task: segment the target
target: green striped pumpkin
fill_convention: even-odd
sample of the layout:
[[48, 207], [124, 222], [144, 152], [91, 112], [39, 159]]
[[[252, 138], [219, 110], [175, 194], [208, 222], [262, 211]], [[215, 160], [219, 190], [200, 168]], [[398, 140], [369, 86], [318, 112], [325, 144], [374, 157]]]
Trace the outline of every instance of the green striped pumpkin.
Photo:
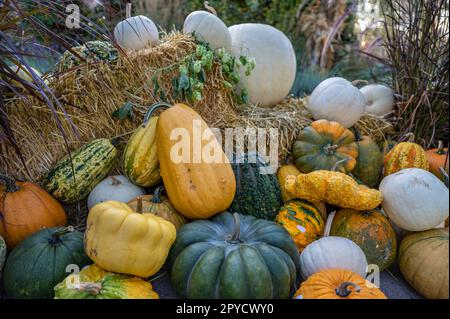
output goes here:
[[109, 140], [103, 138], [94, 140], [72, 153], [72, 164], [68, 155], [57, 163], [43, 178], [41, 183], [44, 188], [57, 199], [63, 202], [70, 203], [76, 202], [86, 197], [95, 186], [107, 176], [115, 160], [117, 151]]

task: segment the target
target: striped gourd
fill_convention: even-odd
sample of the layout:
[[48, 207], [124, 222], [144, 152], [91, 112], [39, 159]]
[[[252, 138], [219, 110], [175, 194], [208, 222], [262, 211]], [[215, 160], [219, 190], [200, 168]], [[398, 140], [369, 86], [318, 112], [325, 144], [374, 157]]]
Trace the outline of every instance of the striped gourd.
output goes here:
[[401, 142], [388, 152], [388, 153], [384, 158], [384, 176], [387, 176], [391, 174], [399, 171], [406, 168], [420, 168], [425, 170], [429, 170], [429, 165], [426, 153], [424, 149], [419, 145], [415, 143], [411, 142]]
[[57, 163], [43, 178], [41, 184], [49, 193], [62, 202], [71, 203], [81, 200], [102, 180], [106, 177], [112, 166], [115, 160], [117, 151], [110, 141], [102, 138], [94, 140], [72, 153], [72, 160], [67, 156]]
[[325, 222], [321, 214], [320, 210], [311, 203], [305, 200], [297, 199], [293, 199], [280, 208], [279, 214], [275, 217], [275, 221], [282, 225], [288, 232], [293, 239], [299, 251], [302, 252], [305, 247], [312, 242], [318, 239], [323, 235]]
[[158, 117], [154, 116], [148, 120], [146, 114], [146, 119], [144, 120], [144, 124], [137, 128], [128, 142], [124, 152], [123, 162], [124, 172], [129, 179], [135, 184], [144, 187], [149, 187], [154, 185], [160, 181], [160, 174], [159, 163], [156, 148], [156, 141], [155, 136]]

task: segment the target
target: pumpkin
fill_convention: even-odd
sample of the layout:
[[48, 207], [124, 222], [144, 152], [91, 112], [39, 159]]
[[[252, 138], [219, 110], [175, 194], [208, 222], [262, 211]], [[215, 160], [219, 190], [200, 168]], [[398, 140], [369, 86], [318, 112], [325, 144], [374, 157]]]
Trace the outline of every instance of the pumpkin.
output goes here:
[[71, 159], [68, 155], [58, 162], [48, 173], [43, 176], [41, 183], [44, 188], [57, 199], [63, 202], [72, 203], [79, 201], [86, 197], [98, 183], [104, 179], [107, 175], [115, 161], [117, 150], [109, 140], [101, 138], [94, 140], [75, 151], [71, 155]]
[[378, 266], [380, 271], [389, 267], [395, 259], [397, 250], [397, 245], [396, 234], [388, 219], [378, 210], [366, 211], [359, 211], [347, 209], [341, 209], [334, 215], [330, 215], [330, 221], [331, 225], [329, 235], [348, 238], [357, 244], [363, 251], [367, 259], [368, 264], [374, 264]]
[[320, 271], [328, 269], [343, 269], [352, 271], [361, 276], [365, 277], [368, 265], [367, 260], [361, 248], [351, 240], [343, 237], [331, 236], [327, 236], [314, 241], [304, 249], [300, 256], [300, 272], [303, 279], [307, 279], [312, 275]]
[[431, 149], [426, 152], [427, 158], [429, 165], [429, 170], [435, 175], [443, 181], [445, 177], [441, 170], [442, 167], [448, 175], [449, 171], [449, 165], [448, 148], [443, 148], [443, 141], [438, 141], [438, 148]]
[[424, 232], [414, 233], [406, 236], [402, 241], [399, 248], [399, 266], [403, 276], [414, 289], [425, 297], [432, 299], [449, 299], [449, 232], [448, 228], [433, 229]]
[[119, 52], [114, 43], [107, 41], [102, 41], [96, 40], [94, 41], [87, 41], [82, 45], [73, 47], [69, 50], [66, 50], [61, 56], [54, 69], [54, 73], [63, 72], [76, 67], [77, 66], [87, 63], [91, 64], [96, 63], [96, 64], [103, 63], [114, 64], [118, 60]]
[[72, 274], [67, 277], [61, 282], [54, 287], [55, 295], [55, 299], [159, 299], [158, 294], [153, 289], [151, 283], [140, 278], [136, 277], [108, 272], [94, 264], [86, 267], [77, 274]]
[[366, 104], [365, 111], [368, 113], [380, 116], [383, 116], [387, 114], [392, 112], [394, 108], [394, 95], [392, 89], [384, 85], [378, 84], [370, 84], [361, 88], [360, 91], [364, 96], [366, 100]]
[[312, 125], [303, 129], [299, 134], [293, 146], [293, 154], [296, 166], [303, 172], [306, 173], [317, 170], [334, 170], [346, 173], [352, 171], [356, 164], [356, 159], [358, 155], [358, 146], [355, 142], [355, 137], [353, 133], [345, 128], [337, 122], [324, 120], [313, 121]]
[[130, 138], [125, 148], [123, 158], [123, 166], [125, 175], [136, 185], [144, 187], [149, 187], [158, 183], [161, 179], [159, 165], [156, 148], [156, 141], [155, 137], [156, 131], [156, 124], [158, 120], [157, 116], [150, 117], [149, 109], [146, 114], [142, 125], [138, 127]]
[[194, 33], [201, 41], [209, 43], [209, 44], [212, 49], [225, 48], [229, 49], [231, 46], [231, 36], [225, 23], [217, 17], [217, 14], [213, 8], [205, 5], [206, 9], [212, 12], [202, 11], [195, 11], [190, 13], [185, 19], [183, 27], [183, 33], [187, 34]]
[[[143, 213], [151, 213], [166, 220], [170, 222], [174, 225], [177, 230], [183, 225], [189, 221], [186, 218], [178, 212], [176, 210], [170, 202], [167, 197], [160, 194], [165, 188], [161, 186], [156, 188], [153, 195], [146, 195], [135, 198], [127, 203], [133, 210], [137, 211], [142, 210]], [[137, 207], [142, 204], [142, 208]]]
[[15, 181], [13, 178], [6, 175], [0, 174], [0, 184], [2, 181], [5, 185], [0, 185], [0, 235], [3, 236], [7, 244], [8, 248], [12, 249], [20, 242], [32, 234], [46, 227], [62, 226], [66, 225], [67, 219], [64, 209], [54, 198], [43, 189], [37, 185], [32, 183]]
[[4, 265], [5, 259], [6, 261], [7, 248], [6, 244], [1, 235], [0, 237], [0, 280], [1, 278], [2, 270]]
[[270, 168], [268, 163], [258, 154], [253, 153], [249, 153], [236, 156], [232, 164], [233, 169], [236, 177], [236, 194], [228, 211], [248, 215], [252, 215], [258, 218], [273, 220], [277, 214], [282, 204], [281, 193], [276, 175], [269, 172]]
[[294, 82], [296, 73], [296, 54], [290, 41], [283, 32], [269, 25], [256, 23], [245, 23], [232, 26], [228, 28], [231, 36], [231, 52], [238, 60], [240, 56], [246, 56], [255, 60], [256, 64], [250, 75], [246, 77], [244, 67], [238, 70], [241, 76], [239, 87], [248, 89], [248, 96], [250, 103], [257, 104], [262, 107], [271, 107], [282, 101], [289, 93]]
[[83, 241], [83, 234], [69, 226], [70, 227], [46, 228], [41, 230], [26, 238], [12, 250], [6, 262], [3, 274], [4, 289], [8, 298], [53, 298], [54, 294], [53, 287], [66, 277], [67, 266], [74, 265], [80, 269], [91, 262], [84, 252]]
[[383, 155], [378, 146], [369, 136], [361, 136], [358, 134], [356, 134], [356, 143], [358, 146], [358, 156], [356, 161], [356, 165], [354, 169], [351, 174], [356, 178], [362, 181], [367, 186], [372, 188], [376, 186], [380, 178], [383, 167]]
[[308, 99], [307, 108], [312, 114], [315, 120], [325, 119], [330, 121], [334, 121], [338, 122], [346, 128], [348, 128], [356, 124], [363, 114], [365, 110], [366, 100], [360, 90], [345, 79], [338, 77], [332, 77], [321, 82], [313, 91], [311, 95]]
[[87, 205], [89, 210], [95, 205], [101, 202], [110, 200], [114, 200], [122, 202], [127, 202], [137, 196], [145, 194], [145, 190], [142, 188], [131, 183], [128, 178], [122, 175], [116, 175], [114, 176], [110, 176], [105, 179], [95, 186], [91, 192], [88, 197]]
[[305, 247], [312, 242], [320, 238], [323, 234], [325, 223], [322, 217], [320, 210], [311, 203], [304, 200], [294, 199], [282, 206], [278, 214], [275, 218], [275, 221], [282, 225], [288, 232], [293, 239], [299, 251], [302, 252]]
[[382, 193], [375, 189], [371, 189], [364, 185], [358, 185], [354, 179], [344, 173], [321, 170], [305, 174], [301, 174], [296, 177], [288, 177], [286, 180], [286, 190], [294, 195], [298, 198], [304, 199], [312, 202], [323, 201], [344, 208], [349, 208], [359, 210], [370, 210], [375, 208], [380, 205], [383, 199]]
[[411, 134], [408, 142], [402, 142], [396, 145], [385, 155], [384, 160], [384, 176], [387, 176], [391, 174], [399, 171], [406, 168], [420, 168], [425, 170], [429, 170], [429, 164], [427, 158], [426, 152], [421, 146], [417, 144], [412, 142], [415, 137]]
[[115, 201], [108, 201], [96, 205], [90, 210], [87, 221], [87, 226], [85, 234], [85, 247], [87, 255], [100, 267], [111, 272], [127, 274], [145, 278], [155, 274], [163, 265], [176, 236], [176, 230], [174, 225], [164, 219], [153, 214], [133, 210], [127, 204]]
[[388, 299], [381, 291], [368, 281], [359, 275], [351, 271], [339, 269], [328, 269], [315, 273], [302, 283], [299, 289], [295, 294], [294, 299]]
[[414, 168], [399, 171], [384, 178], [381, 182], [379, 188], [383, 195], [382, 207], [391, 220], [398, 226], [409, 231], [423, 231], [435, 227], [445, 221], [449, 214], [449, 190], [436, 176], [429, 172], [422, 169]]
[[142, 15], [131, 17], [131, 1], [126, 6], [126, 20], [119, 22], [114, 29], [114, 38], [121, 47], [133, 50], [139, 50], [149, 46], [155, 46], [159, 40], [159, 35], [158, 30], [154, 22], [147, 17]]
[[[182, 214], [189, 219], [206, 219], [227, 209], [232, 202], [236, 189], [236, 180], [230, 163], [214, 134], [197, 112], [183, 104], [175, 104], [160, 114], [156, 129], [156, 136], [158, 156], [162, 178], [169, 198], [174, 207]], [[163, 103], [157, 103], [150, 114], [158, 108], [171, 106]], [[174, 132], [179, 135], [174, 137], [181, 137], [180, 142], [173, 139]], [[212, 159], [205, 151], [214, 152]]]
[[177, 293], [183, 298], [232, 299], [247, 299], [288, 298], [295, 288], [296, 274], [298, 267], [298, 251], [293, 241], [287, 232], [281, 226], [274, 222], [256, 218], [252, 216], [225, 212], [208, 220], [199, 220], [183, 225], [178, 232], [176, 241], [172, 247], [168, 261], [172, 285]]

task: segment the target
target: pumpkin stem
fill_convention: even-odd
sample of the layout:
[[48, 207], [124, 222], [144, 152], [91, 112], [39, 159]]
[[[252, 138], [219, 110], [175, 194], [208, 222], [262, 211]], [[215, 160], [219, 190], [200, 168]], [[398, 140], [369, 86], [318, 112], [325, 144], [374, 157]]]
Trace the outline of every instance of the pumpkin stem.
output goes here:
[[324, 237], [328, 237], [330, 234], [332, 224], [334, 217], [336, 213], [336, 211], [334, 211], [330, 213], [326, 221], [326, 223], [324, 231]]
[[156, 203], [160, 203], [162, 202], [161, 197], [161, 193], [165, 190], [164, 186], [160, 186], [155, 189], [153, 196], [151, 200], [151, 202]]
[[171, 107], [171, 105], [167, 103], [161, 102], [157, 102], [159, 103], [154, 103], [154, 104], [150, 106], [146, 113], [144, 117], [144, 120], [142, 125], [144, 128], [147, 124], [150, 118], [157, 109], [160, 108], [166, 107], [167, 108]]
[[325, 153], [325, 154], [330, 155], [334, 154], [337, 149], [340, 146], [336, 144], [331, 145], [333, 144], [327, 144], [327, 145], [323, 147], [323, 149]]
[[409, 131], [406, 135], [405, 133], [404, 139], [408, 140], [406, 141], [409, 142], [414, 142], [415, 138], [415, 137], [414, 133], [410, 132]]
[[440, 155], [444, 155], [447, 153], [444, 151], [444, 147], [443, 142], [444, 141], [440, 140], [438, 142], [438, 151], [437, 149], [436, 154]]
[[[339, 286], [340, 287], [335, 289], [336, 294], [340, 297], [342, 297], [344, 298], [349, 296], [353, 291], [360, 292], [361, 288], [357, 285], [351, 282], [344, 282]], [[347, 288], [351, 287], [354, 289], [349, 289]]]
[[217, 16], [217, 13], [215, 9], [211, 6], [210, 6], [208, 1], [204, 1], [204, 7], [210, 12], [216, 16]]
[[235, 228], [233, 234], [232, 234], [230, 239], [228, 240], [231, 242], [237, 242], [241, 240], [239, 239], [240, 233], [240, 218], [238, 213], [234, 213], [233, 215], [235, 224]]
[[12, 177], [6, 174], [0, 174], [0, 183], [4, 183], [6, 187], [6, 192], [9, 193], [15, 192], [19, 190], [20, 188], [16, 183], [15, 179]]
[[448, 174], [443, 167], [439, 167], [439, 169], [443, 177], [444, 182], [447, 187], [448, 189], [449, 187], [449, 176]]
[[102, 287], [101, 283], [94, 283], [88, 282], [86, 283], [82, 283], [78, 284], [77, 290], [82, 291], [84, 291], [89, 293], [92, 295], [98, 295], [101, 291]]
[[132, 5], [131, 1], [127, 3], [126, 6], [126, 17], [127, 19], [131, 17], [131, 9]]
[[340, 164], [345, 162], [351, 159], [349, 158], [345, 158], [347, 159], [343, 159], [338, 161], [331, 167], [330, 171], [336, 172], [337, 168]]
[[140, 214], [142, 214], [143, 208], [143, 201], [141, 196], [140, 195], [137, 199], [137, 205], [136, 212]]
[[114, 176], [113, 177], [112, 175], [108, 177], [112, 180], [112, 185], [115, 186], [122, 184], [122, 182]]
[[68, 227], [64, 227], [52, 233], [52, 238], [49, 240], [51, 244], [55, 244], [59, 242], [60, 242], [60, 237], [66, 234], [74, 231], [74, 227], [72, 226], [66, 226]]
[[367, 85], [370, 83], [366, 80], [365, 80], [357, 79], [359, 80], [355, 80], [351, 82], [353, 84], [351, 85], [357, 86], [358, 84], [362, 84]]

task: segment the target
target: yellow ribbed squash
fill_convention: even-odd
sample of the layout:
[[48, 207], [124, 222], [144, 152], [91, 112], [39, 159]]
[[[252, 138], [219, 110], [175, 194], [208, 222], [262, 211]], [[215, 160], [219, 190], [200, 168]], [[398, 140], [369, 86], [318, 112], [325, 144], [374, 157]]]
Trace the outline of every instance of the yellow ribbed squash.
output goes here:
[[85, 249], [87, 254], [97, 265], [106, 270], [113, 272], [133, 275], [145, 278], [155, 274], [163, 265], [168, 255], [170, 248], [176, 237], [176, 230], [173, 224], [153, 214], [147, 213], [142, 214], [131, 209], [127, 204], [115, 201], [108, 201], [96, 205], [90, 210], [87, 221], [87, 228], [85, 234]]

